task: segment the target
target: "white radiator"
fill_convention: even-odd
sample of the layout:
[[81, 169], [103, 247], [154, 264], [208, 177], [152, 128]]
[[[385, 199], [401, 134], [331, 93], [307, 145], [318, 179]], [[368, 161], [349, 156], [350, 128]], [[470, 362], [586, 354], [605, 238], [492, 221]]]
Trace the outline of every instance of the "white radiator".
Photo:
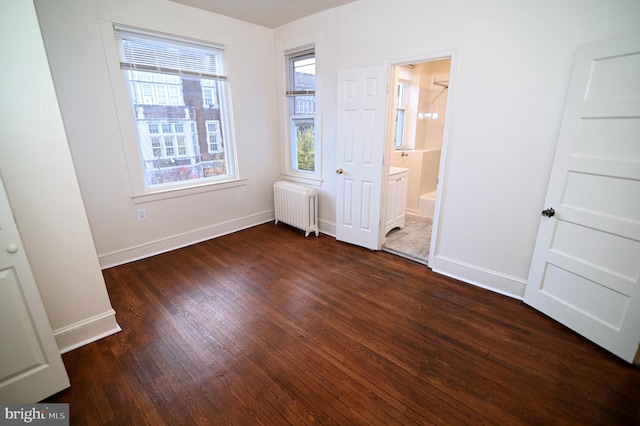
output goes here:
[[300, 184], [288, 181], [277, 181], [274, 185], [275, 224], [279, 221], [305, 231], [306, 238], [310, 232], [315, 232], [317, 237], [319, 233], [318, 222], [318, 197], [316, 189]]

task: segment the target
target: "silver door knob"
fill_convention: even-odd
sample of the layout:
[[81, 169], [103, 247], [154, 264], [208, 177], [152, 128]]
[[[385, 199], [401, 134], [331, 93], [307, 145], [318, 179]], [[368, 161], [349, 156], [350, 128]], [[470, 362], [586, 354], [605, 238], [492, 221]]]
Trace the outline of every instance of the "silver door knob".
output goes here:
[[344, 172], [345, 171], [341, 168], [338, 168], [336, 171], [337, 174], [343, 174]]
[[12, 243], [13, 244], [8, 244], [6, 248], [7, 252], [12, 253], [14, 253], [18, 251], [18, 247], [17, 245]]

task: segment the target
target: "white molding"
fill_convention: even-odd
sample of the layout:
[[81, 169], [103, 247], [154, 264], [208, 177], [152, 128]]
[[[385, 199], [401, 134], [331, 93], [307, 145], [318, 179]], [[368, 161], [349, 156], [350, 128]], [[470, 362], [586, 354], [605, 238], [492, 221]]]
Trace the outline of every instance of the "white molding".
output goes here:
[[302, 36], [291, 40], [287, 40], [282, 42], [278, 45], [278, 52], [285, 52], [302, 46], [311, 45], [316, 43], [322, 41], [323, 37], [322, 31], [318, 31], [311, 34]]
[[199, 184], [180, 187], [173, 187], [137, 194], [132, 194], [131, 197], [135, 204], [139, 204], [167, 199], [170, 199], [202, 193], [228, 189], [247, 185], [248, 181], [246, 178], [238, 178], [233, 180], [214, 182], [208, 182], [204, 184]]
[[418, 208], [418, 210], [410, 208], [406, 208], [405, 213], [408, 214], [418, 216], [420, 215], [420, 211]]
[[121, 331], [122, 330], [116, 321], [114, 309], [108, 311], [100, 314], [61, 328], [54, 331], [54, 335], [61, 354], [65, 353], [80, 347]]
[[274, 211], [270, 210], [240, 218], [200, 228], [142, 244], [107, 253], [102, 253], [98, 255], [100, 266], [103, 269], [127, 263], [187, 246], [262, 224], [275, 219]]
[[328, 235], [335, 238], [336, 236], [336, 226], [335, 222], [323, 221], [325, 220], [319, 219], [319, 228], [321, 233]]
[[525, 279], [513, 276], [447, 257], [439, 255], [435, 255], [429, 262], [429, 266], [435, 272], [500, 294], [521, 300], [523, 300], [526, 283]]
[[322, 187], [323, 181], [322, 179], [314, 177], [306, 177], [298, 175], [287, 173], [281, 173], [281, 179], [284, 180], [292, 181], [309, 185], [318, 187]]

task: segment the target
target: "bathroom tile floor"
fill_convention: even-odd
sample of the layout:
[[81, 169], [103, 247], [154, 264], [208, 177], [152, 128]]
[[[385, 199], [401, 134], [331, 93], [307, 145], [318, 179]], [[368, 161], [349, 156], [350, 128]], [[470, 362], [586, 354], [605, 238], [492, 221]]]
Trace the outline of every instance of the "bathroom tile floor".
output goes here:
[[405, 226], [403, 229], [395, 228], [388, 232], [382, 250], [401, 256], [420, 263], [427, 265], [432, 228], [432, 219], [430, 218], [407, 214], [405, 217]]

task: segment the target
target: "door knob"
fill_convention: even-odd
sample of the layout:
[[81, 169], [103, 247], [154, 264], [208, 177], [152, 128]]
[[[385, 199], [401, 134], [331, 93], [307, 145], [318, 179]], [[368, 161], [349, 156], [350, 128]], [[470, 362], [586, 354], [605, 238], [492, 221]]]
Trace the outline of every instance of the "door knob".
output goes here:
[[555, 215], [555, 210], [552, 208], [547, 208], [541, 212], [543, 216], [551, 218], [549, 217], [551, 217]]
[[16, 244], [10, 243], [12, 244], [8, 244], [6, 248], [7, 252], [11, 253], [15, 253], [18, 251], [18, 247]]
[[345, 171], [341, 168], [338, 168], [336, 171], [337, 174], [343, 174], [344, 172]]

